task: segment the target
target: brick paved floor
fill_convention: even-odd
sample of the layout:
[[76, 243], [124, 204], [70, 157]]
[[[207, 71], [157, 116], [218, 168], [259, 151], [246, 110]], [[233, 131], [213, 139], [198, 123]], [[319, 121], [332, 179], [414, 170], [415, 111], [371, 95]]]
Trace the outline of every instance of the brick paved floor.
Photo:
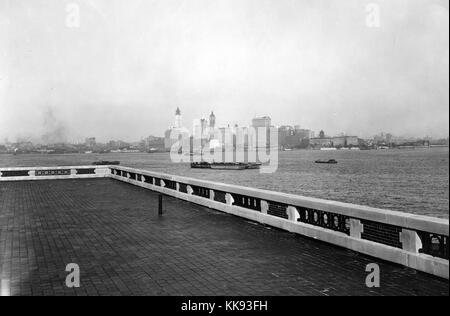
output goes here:
[[[165, 213], [162, 219], [157, 217], [157, 195], [149, 191], [110, 179], [76, 180], [0, 183], [0, 260], [1, 294], [8, 295], [449, 295], [449, 285], [446, 281], [306, 238], [255, 224], [239, 218], [173, 199], [165, 198]], [[381, 289], [369, 289], [365, 287], [365, 266], [373, 261], [379, 263], [381, 268]], [[81, 268], [81, 287], [77, 289], [65, 288], [66, 264], [76, 262]]]

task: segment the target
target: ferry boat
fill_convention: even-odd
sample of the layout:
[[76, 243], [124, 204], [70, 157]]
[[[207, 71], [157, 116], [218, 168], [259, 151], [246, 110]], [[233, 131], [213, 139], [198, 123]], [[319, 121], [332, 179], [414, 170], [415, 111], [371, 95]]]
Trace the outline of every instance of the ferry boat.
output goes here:
[[228, 170], [241, 170], [254, 169], [258, 169], [262, 166], [261, 165], [260, 163], [218, 163], [212, 162], [214, 163], [204, 162], [195, 162], [191, 163], [191, 168], [202, 169]]

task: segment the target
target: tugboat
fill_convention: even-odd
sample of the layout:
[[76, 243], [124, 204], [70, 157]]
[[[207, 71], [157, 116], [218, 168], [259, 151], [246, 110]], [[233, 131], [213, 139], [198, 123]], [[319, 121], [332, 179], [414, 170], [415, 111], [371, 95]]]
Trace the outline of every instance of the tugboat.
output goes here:
[[320, 164], [338, 164], [338, 161], [334, 159], [330, 159], [328, 160], [316, 160], [315, 163]]

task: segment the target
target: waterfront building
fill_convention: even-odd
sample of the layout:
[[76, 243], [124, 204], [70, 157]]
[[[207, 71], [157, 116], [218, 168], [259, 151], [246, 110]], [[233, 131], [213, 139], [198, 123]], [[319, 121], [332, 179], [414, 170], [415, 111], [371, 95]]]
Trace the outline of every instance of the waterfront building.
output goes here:
[[325, 133], [322, 129], [319, 133], [319, 137], [320, 139], [324, 139], [325, 137]]
[[308, 148], [309, 144], [309, 140], [314, 137], [314, 132], [308, 129], [302, 129], [299, 124], [294, 126], [294, 127], [286, 125], [288, 126], [282, 126], [278, 128], [278, 145], [281, 150], [285, 149], [300, 148]]
[[181, 112], [179, 108], [179, 106], [176, 110], [175, 117], [175, 121], [174, 128], [178, 128], [178, 129], [182, 127], [182, 119]]
[[342, 136], [330, 137], [326, 136], [325, 131], [321, 130], [318, 138], [310, 138], [310, 146], [314, 148], [337, 148], [358, 147], [359, 145], [359, 138], [356, 136], [345, 136], [347, 135]]
[[268, 116], [265, 116], [261, 117], [255, 117], [252, 121], [252, 127], [255, 128], [256, 132], [256, 139], [259, 139], [259, 129], [264, 128], [266, 129], [266, 144], [259, 144], [259, 142], [257, 142], [257, 147], [260, 148], [268, 148], [270, 145], [270, 128], [272, 127], [271, 122], [271, 118]]
[[295, 129], [295, 135], [296, 135], [302, 140], [308, 140], [315, 137], [314, 132], [308, 129]]
[[350, 146], [356, 147], [360, 145], [359, 137], [355, 136], [346, 136], [346, 146], [348, 147], [352, 147]]
[[337, 147], [335, 148], [343, 147], [347, 147], [346, 138], [345, 136], [336, 136], [338, 137], [334, 137], [331, 139], [332, 145], [332, 147]]
[[86, 147], [91, 148], [95, 147], [96, 145], [96, 138], [94, 137], [89, 137], [91, 138], [86, 138], [85, 143]]
[[293, 148], [300, 146], [300, 138], [298, 134], [297, 136], [296, 129], [291, 126], [282, 126], [278, 128], [278, 144], [280, 149]]
[[314, 138], [310, 139], [310, 146], [314, 148], [326, 148], [333, 147], [333, 144], [331, 138], [325, 137], [321, 137], [317, 138]]

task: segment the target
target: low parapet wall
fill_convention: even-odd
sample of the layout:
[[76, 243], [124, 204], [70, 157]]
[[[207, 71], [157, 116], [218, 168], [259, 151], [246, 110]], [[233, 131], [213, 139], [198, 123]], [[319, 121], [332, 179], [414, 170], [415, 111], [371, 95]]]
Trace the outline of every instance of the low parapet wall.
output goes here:
[[82, 166], [80, 167], [32, 168], [14, 168], [0, 169], [0, 181], [68, 179], [109, 177], [167, 195], [288, 231], [326, 242], [444, 278], [449, 278], [449, 224], [448, 220], [391, 211], [344, 203], [275, 192], [188, 178], [117, 166]]
[[111, 172], [109, 166], [69, 166], [65, 167], [31, 167], [9, 168], [0, 168], [0, 181], [18, 181], [41, 180], [70, 179], [90, 178], [109, 177]]

